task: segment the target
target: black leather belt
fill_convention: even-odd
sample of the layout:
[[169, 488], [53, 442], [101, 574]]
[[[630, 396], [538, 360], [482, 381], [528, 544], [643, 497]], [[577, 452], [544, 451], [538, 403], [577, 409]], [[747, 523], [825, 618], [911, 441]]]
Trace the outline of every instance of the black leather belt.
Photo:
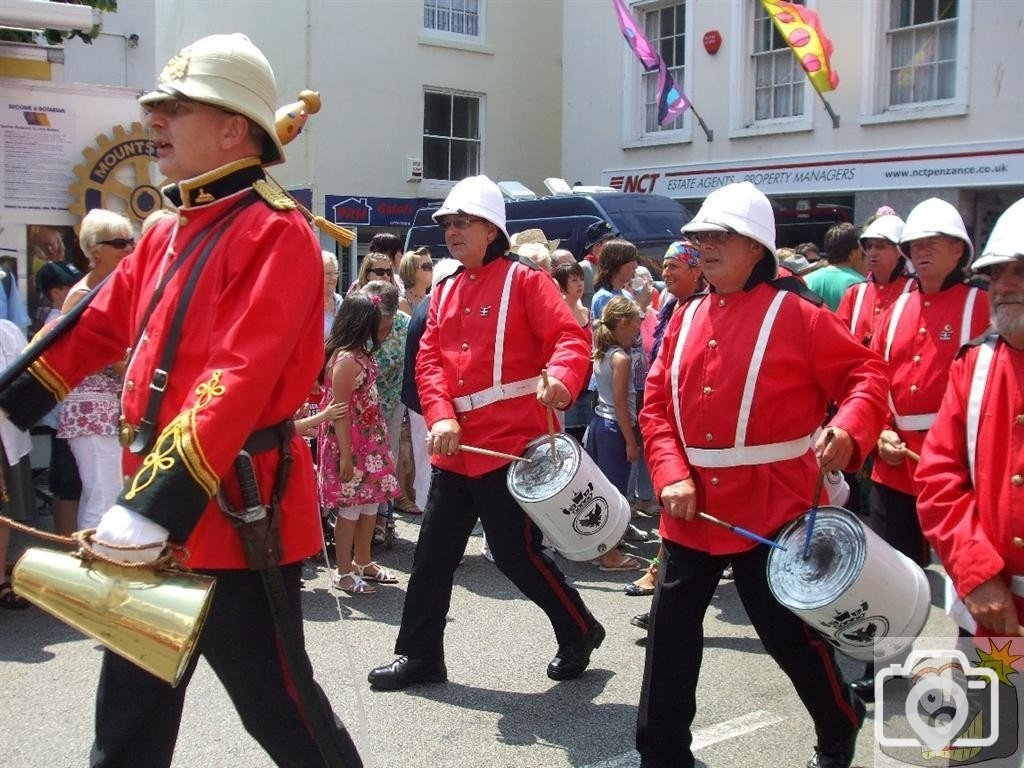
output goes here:
[[[273, 450], [279, 450], [289, 442], [294, 432], [294, 423], [290, 418], [277, 424], [257, 430], [248, 437], [242, 448], [251, 455], [267, 452]], [[127, 422], [122, 415], [119, 421], [118, 436], [120, 445], [124, 447], [130, 446], [138, 434], [140, 428]]]

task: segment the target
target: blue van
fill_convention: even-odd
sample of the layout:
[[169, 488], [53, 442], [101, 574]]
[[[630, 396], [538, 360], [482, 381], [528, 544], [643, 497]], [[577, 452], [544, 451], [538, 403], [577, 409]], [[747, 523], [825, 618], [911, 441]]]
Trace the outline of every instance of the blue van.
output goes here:
[[[636, 245], [640, 254], [640, 262], [648, 266], [656, 277], [660, 274], [660, 265], [667, 246], [679, 238], [681, 227], [693, 217], [685, 207], [670, 198], [658, 195], [601, 191], [589, 193], [576, 192], [532, 199], [505, 199], [507, 228], [510, 235], [532, 228], [540, 228], [549, 240], [560, 239], [560, 247], [570, 250], [578, 259], [582, 258], [585, 229], [602, 218], [619, 231], [621, 237]], [[435, 205], [418, 210], [406, 239], [406, 251], [427, 245], [435, 259], [449, 256], [442, 231], [430, 218], [440, 205]]]

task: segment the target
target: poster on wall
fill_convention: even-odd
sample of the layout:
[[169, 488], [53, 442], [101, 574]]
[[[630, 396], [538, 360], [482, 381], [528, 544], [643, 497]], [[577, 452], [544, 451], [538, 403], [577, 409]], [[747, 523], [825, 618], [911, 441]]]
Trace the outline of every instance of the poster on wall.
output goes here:
[[3, 183], [2, 194], [4, 208], [53, 211], [67, 210], [68, 202], [68, 175], [80, 150], [75, 146], [71, 128], [74, 123], [73, 109], [70, 104], [61, 105], [54, 97], [35, 92], [28, 98], [5, 98], [0, 113], [0, 138], [3, 144]]
[[136, 127], [140, 114], [137, 89], [70, 83], [46, 83], [0, 77], [0, 258], [5, 258], [32, 323], [46, 303], [36, 289], [36, 274], [44, 262], [58, 260], [61, 241], [64, 256], [83, 269], [86, 265], [73, 230], [88, 207], [106, 207], [121, 212], [138, 221], [161, 203], [155, 183], [150, 177], [151, 162], [147, 137]]

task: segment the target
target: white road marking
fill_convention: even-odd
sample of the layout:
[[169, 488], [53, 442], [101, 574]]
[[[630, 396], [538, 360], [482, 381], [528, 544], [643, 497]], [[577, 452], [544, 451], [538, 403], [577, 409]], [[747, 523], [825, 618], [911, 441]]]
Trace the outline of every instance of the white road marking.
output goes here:
[[[751, 733], [762, 728], [782, 722], [784, 718], [763, 710], [757, 710], [747, 714], [710, 726], [696, 730], [693, 734], [692, 752], [696, 752], [714, 744]], [[631, 751], [580, 768], [636, 768], [639, 758], [636, 752]]]
[[765, 727], [782, 722], [784, 718], [763, 710], [757, 710], [742, 716], [728, 720], [718, 724], [699, 729], [693, 733], [692, 751], [696, 752], [713, 744], [750, 733]]

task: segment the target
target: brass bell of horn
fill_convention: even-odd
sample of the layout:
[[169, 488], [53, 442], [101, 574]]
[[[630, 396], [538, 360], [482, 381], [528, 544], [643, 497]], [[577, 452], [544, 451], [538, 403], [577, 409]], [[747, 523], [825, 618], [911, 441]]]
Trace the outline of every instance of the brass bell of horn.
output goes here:
[[126, 567], [98, 560], [88, 562], [70, 553], [31, 547], [18, 561], [12, 573], [12, 583], [16, 592], [61, 621], [95, 639], [112, 651], [173, 686], [179, 683], [195, 649], [208, 611], [215, 583], [213, 578], [185, 572]]

